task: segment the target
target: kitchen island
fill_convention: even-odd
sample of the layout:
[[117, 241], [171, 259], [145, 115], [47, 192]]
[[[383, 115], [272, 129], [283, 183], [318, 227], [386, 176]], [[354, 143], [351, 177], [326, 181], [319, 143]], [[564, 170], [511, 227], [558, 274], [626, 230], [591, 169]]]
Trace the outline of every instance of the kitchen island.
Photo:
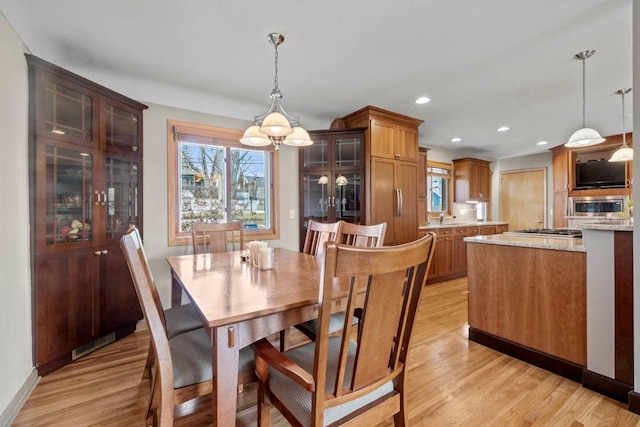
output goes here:
[[467, 243], [467, 266], [469, 297], [469, 339], [579, 382], [587, 359], [586, 334], [586, 252], [581, 238], [542, 237], [501, 234], [486, 236], [468, 237], [463, 240]]

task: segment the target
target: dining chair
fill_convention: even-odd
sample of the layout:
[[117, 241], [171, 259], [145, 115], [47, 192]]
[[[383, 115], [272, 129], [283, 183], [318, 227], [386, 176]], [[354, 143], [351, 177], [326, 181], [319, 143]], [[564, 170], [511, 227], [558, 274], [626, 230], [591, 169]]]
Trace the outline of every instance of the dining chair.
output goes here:
[[[346, 245], [360, 247], [383, 247], [386, 230], [386, 222], [374, 225], [363, 225], [344, 222], [341, 227], [341, 231], [337, 238], [337, 242]], [[316, 333], [318, 325], [318, 319], [313, 319], [294, 326], [311, 340], [316, 340]], [[329, 330], [331, 334], [339, 332], [342, 328], [344, 321], [345, 311], [331, 314], [329, 325]], [[357, 325], [360, 316], [358, 308], [356, 311], [356, 316], [352, 317], [353, 325]]]
[[243, 222], [207, 223], [195, 222], [192, 226], [193, 248], [194, 254], [206, 253], [225, 252], [232, 250], [242, 250], [244, 247]]
[[336, 241], [341, 231], [343, 225], [343, 221], [339, 221], [332, 223], [325, 223], [316, 221], [309, 219], [307, 226], [307, 230], [303, 247], [303, 253], [318, 256], [322, 256], [323, 247], [323, 243], [329, 241]]
[[[151, 420], [154, 426], [173, 426], [174, 412], [179, 405], [194, 398], [212, 393], [213, 388], [212, 347], [208, 334], [200, 328], [168, 338], [162, 307], [159, 302], [155, 285], [146, 257], [135, 228], [130, 228], [122, 237], [120, 244], [132, 278], [139, 302], [151, 335], [151, 345], [155, 358], [151, 380], [151, 396], [146, 416], [147, 421]], [[249, 347], [240, 349], [238, 375], [238, 382], [241, 384], [255, 381], [253, 363], [253, 353]]]
[[[195, 308], [191, 303], [181, 305], [175, 306], [161, 311], [162, 322], [165, 328], [168, 340], [180, 334], [204, 327]], [[150, 344], [148, 354], [143, 373], [143, 380], [150, 379], [152, 367], [154, 363], [154, 355], [151, 343]], [[126, 232], [135, 241], [137, 246], [142, 248], [142, 240], [138, 230], [135, 226], [130, 225]], [[161, 299], [155, 286], [152, 286], [151, 291], [155, 303], [158, 307], [162, 307]], [[140, 255], [144, 257], [144, 263], [148, 266], [148, 261], [143, 250]]]
[[[435, 246], [435, 233], [429, 233], [416, 241], [396, 246], [376, 248], [352, 247], [331, 242], [325, 243], [325, 256], [320, 280], [319, 299], [319, 327], [316, 341], [281, 353], [265, 338], [251, 345], [255, 354], [255, 365], [258, 378], [258, 426], [269, 426], [272, 403], [293, 426], [356, 425], [375, 425], [393, 418], [395, 426], [408, 426], [405, 370], [413, 326]], [[359, 293], [365, 293], [362, 317], [357, 334], [353, 334], [351, 322], [345, 320], [341, 336], [330, 336], [329, 325], [335, 282], [348, 284], [347, 303], [347, 320], [353, 315]]]

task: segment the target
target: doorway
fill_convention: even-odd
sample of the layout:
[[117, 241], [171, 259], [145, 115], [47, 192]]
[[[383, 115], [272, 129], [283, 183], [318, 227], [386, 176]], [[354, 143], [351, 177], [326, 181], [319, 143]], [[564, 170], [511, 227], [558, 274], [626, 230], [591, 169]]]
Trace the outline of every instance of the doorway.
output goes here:
[[501, 172], [500, 177], [500, 220], [508, 222], [510, 231], [534, 228], [546, 228], [546, 168], [527, 169]]

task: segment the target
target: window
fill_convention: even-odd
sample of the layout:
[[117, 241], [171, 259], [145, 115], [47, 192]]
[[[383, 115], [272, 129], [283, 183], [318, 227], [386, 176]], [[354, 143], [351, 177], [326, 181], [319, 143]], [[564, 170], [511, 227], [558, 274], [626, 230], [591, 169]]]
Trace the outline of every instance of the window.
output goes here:
[[442, 213], [451, 213], [451, 188], [453, 176], [453, 166], [449, 164], [431, 161], [427, 161], [427, 187], [428, 209], [429, 214], [436, 216]]
[[245, 239], [263, 239], [278, 238], [277, 223], [278, 213], [276, 199], [277, 190], [276, 186], [277, 154], [273, 146], [250, 148], [238, 143], [243, 131], [175, 121], [168, 121], [169, 224], [169, 245], [191, 245], [191, 230], [193, 222], [216, 222], [243, 221]]

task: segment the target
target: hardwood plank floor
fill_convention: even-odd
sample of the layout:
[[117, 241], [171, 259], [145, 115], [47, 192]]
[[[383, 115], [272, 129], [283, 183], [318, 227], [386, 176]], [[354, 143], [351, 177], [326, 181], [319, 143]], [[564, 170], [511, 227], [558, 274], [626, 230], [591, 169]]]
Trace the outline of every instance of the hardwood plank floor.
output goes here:
[[[640, 416], [630, 413], [624, 405], [584, 388], [579, 384], [467, 340], [467, 307], [466, 278], [426, 286], [409, 357], [408, 391], [410, 426], [640, 426]], [[147, 382], [140, 381], [148, 344], [147, 331], [141, 331], [97, 351], [43, 378], [16, 419], [14, 426], [142, 426], [149, 391]], [[210, 426], [209, 400], [201, 399], [182, 408], [189, 415], [177, 421], [176, 426]], [[249, 385], [238, 396], [237, 426], [255, 426], [255, 386]], [[274, 409], [273, 426], [288, 426], [287, 422]]]

